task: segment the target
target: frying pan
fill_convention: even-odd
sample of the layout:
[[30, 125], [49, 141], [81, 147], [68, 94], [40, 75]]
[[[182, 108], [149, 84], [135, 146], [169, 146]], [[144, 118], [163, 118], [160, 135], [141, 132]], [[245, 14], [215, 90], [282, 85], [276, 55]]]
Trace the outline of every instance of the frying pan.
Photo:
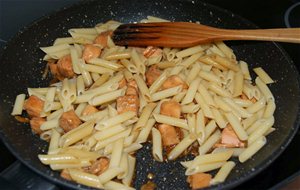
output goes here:
[[[112, 19], [127, 23], [140, 20], [149, 15], [157, 16], [174, 21], [199, 21], [204, 24], [224, 28], [255, 28], [256, 26], [244, 19], [232, 13], [214, 6], [197, 1], [179, 0], [166, 0], [162, 1], [156, 0], [145, 0], [141, 2], [137, 0], [129, 0], [125, 1], [119, 0], [103, 0], [95, 1], [81, 2], [70, 7], [56, 12], [37, 21], [25, 28], [9, 41], [0, 58], [1, 65], [0, 74], [0, 137], [8, 148], [21, 162], [40, 175], [57, 184], [75, 189], [87, 187], [60, 178], [59, 173], [51, 171], [49, 167], [41, 164], [37, 157], [38, 154], [47, 153], [47, 143], [33, 135], [28, 125], [17, 122], [10, 114], [16, 94], [25, 93], [27, 87], [41, 87], [48, 86], [50, 78], [42, 79], [41, 75], [45, 65], [41, 59], [44, 54], [39, 50], [39, 46], [50, 46], [57, 37], [68, 36], [67, 29], [77, 27], [90, 27], [100, 22], [104, 22]], [[231, 188], [249, 179], [264, 169], [276, 159], [288, 145], [297, 131], [299, 123], [299, 75], [295, 66], [289, 57], [279, 45], [271, 42], [246, 42], [232, 42], [228, 43], [233, 49], [239, 60], [247, 61], [251, 68], [259, 66], [264, 68], [276, 82], [270, 86], [276, 100], [275, 125], [276, 130], [267, 137], [268, 143], [251, 159], [243, 164], [238, 164], [225, 182], [221, 184], [209, 187], [208, 189], [226, 189]], [[154, 181], [159, 189], [188, 189], [184, 169], [178, 161], [189, 159], [184, 158], [166, 163], [160, 163], [153, 161], [151, 154], [151, 145], [147, 144], [137, 154], [136, 178], [133, 184], [138, 190], [147, 181], [147, 173], [154, 173]]]

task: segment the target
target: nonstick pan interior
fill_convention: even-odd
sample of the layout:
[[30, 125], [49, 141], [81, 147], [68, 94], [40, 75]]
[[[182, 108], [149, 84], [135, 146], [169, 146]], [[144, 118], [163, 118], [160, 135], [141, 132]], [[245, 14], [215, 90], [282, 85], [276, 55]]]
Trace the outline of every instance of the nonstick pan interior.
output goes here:
[[[157, 16], [174, 21], [186, 21], [199, 22], [207, 25], [225, 28], [254, 28], [253, 24], [229, 12], [198, 1], [171, 0], [159, 1], [146, 0], [141, 2], [137, 0], [129, 0], [125, 1], [119, 0], [103, 0], [83, 2], [61, 10], [35, 22], [20, 32], [9, 42], [0, 59], [1, 64], [0, 75], [0, 135], [5, 144], [22, 163], [41, 175], [56, 183], [73, 188], [83, 187], [72, 182], [66, 181], [59, 177], [59, 173], [51, 171], [49, 167], [41, 164], [36, 155], [47, 151], [47, 143], [32, 134], [29, 126], [18, 122], [10, 115], [15, 97], [18, 94], [26, 92], [27, 87], [44, 87], [48, 85], [50, 78], [43, 80], [42, 75], [45, 65], [42, 60], [43, 54], [39, 49], [40, 46], [50, 46], [57, 37], [68, 36], [67, 29], [77, 27], [91, 27], [98, 23], [113, 19], [125, 23], [138, 21], [149, 15]], [[275, 125], [276, 131], [269, 135], [267, 145], [256, 155], [250, 160], [243, 164], [238, 164], [225, 183], [209, 188], [230, 188], [252, 177], [268, 166], [287, 146], [297, 130], [299, 122], [298, 112], [299, 108], [299, 85], [298, 80], [299, 76], [296, 68], [286, 53], [276, 44], [269, 42], [243, 42], [227, 42], [233, 49], [239, 60], [243, 60], [250, 64], [251, 68], [262, 66], [276, 82], [270, 86], [276, 100]], [[154, 181], [159, 189], [187, 189], [186, 176], [184, 176], [184, 168], [179, 164], [179, 160], [166, 163], [158, 163], [153, 160], [151, 154], [151, 145], [147, 145], [137, 153], [136, 179], [133, 185], [138, 189], [147, 181], [147, 173], [154, 173]]]

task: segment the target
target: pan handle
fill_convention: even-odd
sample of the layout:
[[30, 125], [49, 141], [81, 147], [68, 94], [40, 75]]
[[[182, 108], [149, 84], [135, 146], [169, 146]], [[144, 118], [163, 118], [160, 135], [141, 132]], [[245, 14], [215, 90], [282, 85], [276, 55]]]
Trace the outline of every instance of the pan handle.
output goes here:
[[12, 189], [19, 189], [17, 190], [26, 189], [30, 189], [35, 190], [33, 189], [54, 190], [59, 190], [59, 188], [53, 184], [52, 184], [37, 174], [33, 172], [25, 166], [18, 161], [16, 161], [12, 164], [6, 169], [0, 173], [0, 185], [1, 189]]

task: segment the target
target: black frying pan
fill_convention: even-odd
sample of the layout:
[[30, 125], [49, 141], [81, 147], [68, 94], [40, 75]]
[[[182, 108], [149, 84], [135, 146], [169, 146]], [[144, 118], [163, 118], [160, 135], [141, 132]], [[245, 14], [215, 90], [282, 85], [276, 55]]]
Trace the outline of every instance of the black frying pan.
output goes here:
[[[49, 78], [42, 80], [41, 75], [45, 65], [41, 60], [43, 54], [38, 47], [51, 45], [54, 39], [58, 37], [67, 36], [67, 29], [75, 27], [91, 27], [98, 23], [113, 19], [126, 23], [140, 20], [148, 15], [156, 16], [175, 21], [199, 21], [204, 24], [224, 28], [256, 28], [253, 24], [229, 12], [216, 7], [199, 2], [183, 0], [172, 1], [130, 0], [125, 1], [119, 0], [104, 0], [100, 1], [83, 2], [66, 9], [57, 12], [34, 23], [15, 36], [7, 45], [0, 58], [1, 65], [0, 74], [0, 135], [3, 141], [13, 154], [24, 164], [42, 176], [61, 185], [73, 188], [83, 187], [72, 182], [66, 181], [59, 177], [59, 173], [51, 171], [49, 167], [41, 164], [36, 155], [47, 151], [47, 143], [32, 135], [30, 127], [18, 122], [10, 115], [15, 97], [17, 94], [26, 92], [26, 87], [39, 87], [48, 86]], [[249, 179], [264, 169], [282, 153], [292, 139], [298, 127], [299, 121], [298, 111], [299, 107], [299, 76], [295, 66], [288, 56], [278, 44], [267, 42], [232, 42], [228, 43], [234, 50], [238, 58], [249, 63], [251, 67], [262, 66], [277, 82], [270, 87], [276, 99], [277, 108], [275, 114], [275, 132], [268, 136], [268, 143], [261, 151], [250, 160], [243, 164], [238, 164], [225, 183], [210, 187], [212, 189], [231, 188]], [[147, 181], [147, 175], [150, 171], [155, 175], [154, 180], [159, 189], [187, 189], [186, 176], [184, 176], [184, 168], [179, 164], [178, 160], [166, 163], [158, 163], [153, 161], [150, 151], [149, 144], [137, 153], [137, 161], [136, 179], [133, 185], [138, 189]]]

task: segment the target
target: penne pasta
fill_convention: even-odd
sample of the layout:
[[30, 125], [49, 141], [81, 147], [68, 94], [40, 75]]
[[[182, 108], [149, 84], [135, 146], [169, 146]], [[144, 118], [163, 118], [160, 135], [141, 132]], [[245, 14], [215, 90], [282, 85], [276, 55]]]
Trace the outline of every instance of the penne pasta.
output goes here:
[[162, 147], [162, 141], [160, 132], [155, 128], [152, 128], [152, 139], [153, 143], [152, 152], [153, 157], [156, 161], [163, 162]]
[[231, 171], [235, 166], [235, 163], [231, 161], [229, 161], [225, 163], [220, 169], [214, 178], [212, 179], [211, 184], [216, 184], [224, 182], [227, 177]]
[[253, 70], [258, 76], [265, 84], [269, 84], [274, 83], [274, 82], [270, 76], [260, 67], [256, 67], [258, 68], [254, 68]]
[[253, 143], [248, 146], [239, 156], [239, 161], [242, 163], [248, 160], [249, 159], [257, 152], [266, 144], [266, 139], [263, 135], [262, 137], [260, 137]]
[[170, 160], [174, 160], [175, 159], [188, 147], [197, 139], [194, 136], [190, 135], [186, 137], [180, 142], [180, 143], [176, 145], [168, 155], [168, 159]]
[[11, 115], [21, 115], [23, 110], [23, 106], [25, 101], [25, 96], [27, 95], [23, 94], [19, 94], [16, 98]]
[[188, 130], [188, 126], [186, 121], [185, 120], [176, 118], [163, 115], [157, 114], [153, 114], [153, 115], [155, 119], [158, 123], [162, 123], [170, 125], [175, 126]]

